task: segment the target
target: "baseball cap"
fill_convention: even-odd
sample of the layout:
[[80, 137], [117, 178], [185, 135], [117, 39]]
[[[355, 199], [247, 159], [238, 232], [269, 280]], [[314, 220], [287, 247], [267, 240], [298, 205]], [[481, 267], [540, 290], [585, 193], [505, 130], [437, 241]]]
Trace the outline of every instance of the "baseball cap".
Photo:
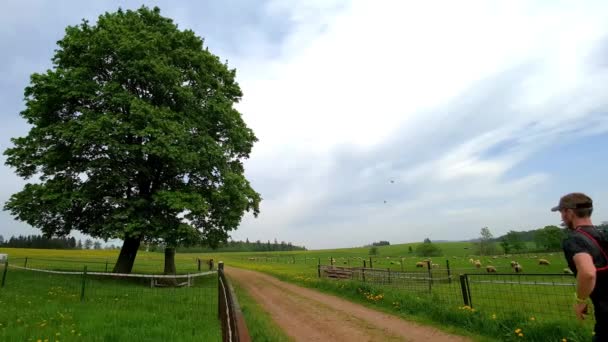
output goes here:
[[593, 204], [592, 199], [588, 196], [582, 193], [570, 193], [560, 198], [559, 204], [551, 209], [553, 212], [562, 210], [563, 209], [593, 209]]

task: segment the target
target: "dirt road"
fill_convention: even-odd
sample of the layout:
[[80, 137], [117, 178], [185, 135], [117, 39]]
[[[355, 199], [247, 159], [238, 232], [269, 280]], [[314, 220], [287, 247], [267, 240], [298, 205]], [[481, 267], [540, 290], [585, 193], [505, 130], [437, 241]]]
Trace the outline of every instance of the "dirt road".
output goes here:
[[447, 334], [432, 327], [424, 326], [393, 316], [329, 295], [281, 281], [275, 278], [262, 273], [234, 268], [227, 268], [227, 275], [247, 291], [271, 316], [284, 331], [296, 341], [411, 341], [439, 342], [446, 341], [471, 341], [466, 338]]

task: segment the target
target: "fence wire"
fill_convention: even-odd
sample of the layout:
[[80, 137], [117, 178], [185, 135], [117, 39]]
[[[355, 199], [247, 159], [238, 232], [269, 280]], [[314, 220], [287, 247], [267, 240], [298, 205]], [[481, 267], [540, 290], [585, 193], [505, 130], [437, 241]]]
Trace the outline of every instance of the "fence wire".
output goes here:
[[529, 314], [531, 320], [538, 317], [573, 319], [572, 307], [576, 284], [576, 280], [572, 275], [550, 274], [470, 274], [467, 275], [471, 306], [486, 311], [498, 313], [525, 312]]
[[504, 314], [527, 313], [532, 321], [538, 318], [549, 319], [572, 319], [573, 294], [576, 286], [576, 279], [572, 275], [558, 274], [512, 274], [490, 273], [460, 274], [454, 275], [446, 269], [428, 269], [418, 272], [403, 272], [386, 269], [354, 268], [326, 265], [318, 265], [318, 275], [324, 278], [350, 280], [386, 287], [397, 288], [407, 293], [432, 296], [433, 301], [456, 307], [467, 306], [492, 314]]
[[[48, 263], [46, 268], [35, 269], [31, 266], [41, 267], [44, 260], [29, 263], [24, 267], [24, 260], [12, 260], [6, 270], [4, 283], [0, 290], [1, 323], [6, 329], [0, 329], [0, 340], [20, 340], [31, 337], [36, 340], [36, 333], [52, 329], [61, 334], [89, 334], [100, 329], [111, 339], [128, 339], [127, 332], [129, 324], [146, 324], [153, 330], [160, 329], [164, 330], [158, 335], [170, 339], [191, 340], [216, 340], [221, 336], [219, 323], [217, 319], [218, 310], [217, 275], [215, 271], [173, 276], [149, 275], [119, 275], [102, 272], [89, 272], [90, 264], [85, 265], [65, 270], [65, 264], [57, 272]], [[0, 277], [4, 274], [5, 269], [3, 263], [0, 267]], [[87, 331], [84, 326], [96, 326]]]

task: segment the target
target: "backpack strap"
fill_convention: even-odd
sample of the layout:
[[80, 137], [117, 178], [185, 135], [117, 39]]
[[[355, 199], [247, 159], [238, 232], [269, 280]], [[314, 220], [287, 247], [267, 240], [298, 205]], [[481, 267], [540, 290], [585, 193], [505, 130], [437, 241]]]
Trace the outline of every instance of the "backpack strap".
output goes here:
[[581, 233], [591, 240], [601, 252], [604, 257], [605, 262], [607, 263], [605, 266], [598, 268], [596, 266], [596, 271], [604, 271], [608, 270], [608, 260], [608, 256], [604, 250], [595, 238], [590, 234], [586, 232], [579, 227], [574, 231]]

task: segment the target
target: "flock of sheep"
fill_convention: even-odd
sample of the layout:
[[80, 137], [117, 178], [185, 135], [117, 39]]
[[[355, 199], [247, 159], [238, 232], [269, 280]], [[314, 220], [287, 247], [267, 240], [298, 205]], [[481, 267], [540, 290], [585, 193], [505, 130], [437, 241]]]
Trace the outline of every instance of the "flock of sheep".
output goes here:
[[[441, 266], [437, 263], [433, 263], [431, 259], [427, 259], [420, 261], [416, 262], [416, 268], [438, 268]], [[510, 266], [513, 272], [518, 273], [523, 272], [523, 266], [516, 261], [511, 261]], [[482, 264], [481, 260], [471, 258], [467, 261], [478, 269], [482, 268]], [[538, 264], [542, 266], [549, 266], [550, 262], [546, 259], [540, 258], [535, 257], [537, 256], [530, 256], [530, 258], [538, 260]], [[497, 273], [497, 267], [489, 264], [485, 266], [486, 272], [491, 273]], [[390, 264], [401, 265], [401, 262], [393, 260], [389, 257], [385, 257]], [[337, 262], [336, 258], [329, 257], [327, 258], [333, 266]], [[563, 271], [564, 274], [572, 274], [572, 271], [568, 268], [564, 268]], [[351, 257], [347, 259], [360, 260], [366, 260], [366, 258], [358, 257]], [[342, 263], [347, 264], [346, 258], [342, 257], [338, 258]], [[494, 255], [493, 259], [498, 259], [498, 257]], [[249, 260], [256, 260], [250, 257]], [[460, 258], [455, 256], [452, 258]], [[508, 258], [508, 255], [503, 256]], [[403, 261], [404, 258], [399, 258]]]

